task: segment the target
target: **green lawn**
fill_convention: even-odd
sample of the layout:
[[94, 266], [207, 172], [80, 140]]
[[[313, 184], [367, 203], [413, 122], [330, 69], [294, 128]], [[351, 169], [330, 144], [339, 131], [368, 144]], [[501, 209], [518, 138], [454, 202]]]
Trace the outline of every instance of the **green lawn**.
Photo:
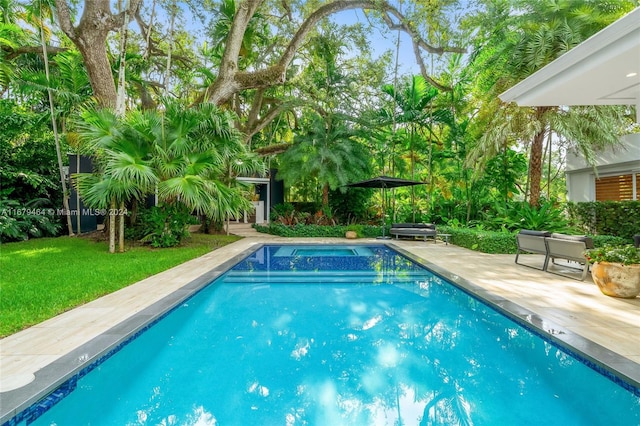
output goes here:
[[167, 249], [154, 249], [147, 247], [129, 247], [125, 253], [109, 254], [106, 242], [95, 242], [89, 239], [64, 237], [35, 239], [16, 243], [5, 243], [0, 246], [0, 337], [6, 336], [136, 282], [147, 277], [202, 255], [212, 250], [240, 239], [241, 237], [199, 234], [193, 234], [182, 247]]

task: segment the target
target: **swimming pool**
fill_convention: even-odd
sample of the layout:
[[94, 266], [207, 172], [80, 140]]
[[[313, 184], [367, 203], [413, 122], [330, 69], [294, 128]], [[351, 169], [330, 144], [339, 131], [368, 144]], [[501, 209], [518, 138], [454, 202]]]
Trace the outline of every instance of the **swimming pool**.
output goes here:
[[268, 246], [261, 248], [108, 359], [96, 365], [92, 372], [66, 385], [72, 392], [36, 420], [34, 424], [192, 424], [393, 424], [401, 418], [403, 424], [419, 424], [422, 419], [437, 424], [467, 423], [480, 424], [638, 424], [640, 403], [637, 396], [447, 282], [384, 246], [352, 247]]

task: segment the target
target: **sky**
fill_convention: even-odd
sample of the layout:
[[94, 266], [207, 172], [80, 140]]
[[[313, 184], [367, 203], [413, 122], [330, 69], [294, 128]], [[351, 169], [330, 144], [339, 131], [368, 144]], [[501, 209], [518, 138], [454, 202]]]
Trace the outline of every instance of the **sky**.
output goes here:
[[[411, 39], [406, 33], [380, 28], [376, 28], [368, 34], [374, 57], [378, 57], [388, 51], [392, 52], [395, 59], [398, 36], [400, 37], [398, 52], [398, 75], [408, 75], [419, 74], [420, 70], [416, 62]], [[370, 23], [361, 9], [340, 12], [333, 15], [332, 19], [338, 24], [349, 25], [360, 23], [367, 27]]]
[[[398, 72], [397, 77], [410, 76], [420, 74], [420, 69], [416, 61], [411, 40], [407, 33], [389, 30], [383, 23], [376, 22], [377, 27], [373, 27], [362, 9], [353, 9], [332, 14], [330, 19], [338, 24], [351, 25], [359, 22], [366, 28], [372, 28], [368, 34], [369, 43], [372, 48], [372, 54], [375, 59], [386, 52], [391, 52], [392, 58], [396, 58], [396, 46], [399, 36], [398, 59]], [[199, 47], [204, 39], [204, 28], [200, 20], [195, 18], [185, 3], [178, 0], [178, 4], [182, 11], [183, 16], [179, 18], [187, 28], [192, 28]], [[472, 5], [471, 0], [459, 0], [460, 6], [450, 12], [450, 20], [455, 24], [461, 15], [467, 14]], [[164, 28], [168, 28], [168, 17], [165, 11], [156, 10], [158, 14], [155, 19], [163, 21]], [[431, 60], [428, 53], [423, 51], [423, 57], [430, 73]], [[438, 62], [447, 57], [434, 55], [434, 62], [436, 69], [433, 74], [437, 74]], [[389, 84], [394, 78], [393, 63], [388, 71]], [[389, 0], [402, 11], [402, 0]]]
[[[420, 70], [416, 62], [410, 37], [406, 33], [402, 32], [388, 30], [381, 24], [378, 28], [374, 28], [368, 35], [373, 51], [373, 57], [377, 57], [390, 50], [395, 58], [397, 38], [399, 34], [400, 42], [398, 53], [398, 75], [408, 75], [419, 74]], [[331, 20], [342, 25], [352, 25], [356, 23], [360, 23], [366, 27], [369, 27], [371, 23], [360, 8], [336, 13], [331, 16]], [[197, 19], [193, 19], [191, 12], [183, 4], [182, 8], [186, 25], [193, 27], [194, 34], [203, 33], [202, 25]], [[162, 19], [168, 21], [167, 16], [160, 16], [155, 19]]]

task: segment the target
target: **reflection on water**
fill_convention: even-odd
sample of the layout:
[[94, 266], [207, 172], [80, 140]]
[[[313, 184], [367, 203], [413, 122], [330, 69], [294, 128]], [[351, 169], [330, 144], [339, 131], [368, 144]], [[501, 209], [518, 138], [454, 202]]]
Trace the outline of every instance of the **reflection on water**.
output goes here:
[[372, 256], [272, 256], [278, 249], [268, 247], [246, 260], [77, 383], [79, 388], [39, 419], [38, 424], [71, 424], [338, 425], [635, 424], [640, 422], [640, 402], [637, 397], [433, 275], [384, 247], [371, 247]]

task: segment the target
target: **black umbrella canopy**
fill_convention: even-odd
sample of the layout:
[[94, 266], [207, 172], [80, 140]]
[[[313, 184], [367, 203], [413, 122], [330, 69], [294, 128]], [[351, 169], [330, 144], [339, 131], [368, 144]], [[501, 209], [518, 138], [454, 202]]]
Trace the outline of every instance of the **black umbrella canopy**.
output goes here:
[[389, 238], [385, 236], [385, 229], [384, 225], [386, 216], [384, 199], [385, 199], [384, 193], [387, 188], [394, 188], [406, 186], [411, 186], [424, 184], [424, 182], [408, 180], [386, 176], [380, 176], [375, 178], [346, 185], [348, 187], [375, 188], [382, 188], [382, 238]]
[[424, 182], [408, 180], [386, 176], [380, 176], [375, 178], [345, 185], [348, 187], [376, 188], [394, 188], [398, 187], [419, 185], [424, 184]]

